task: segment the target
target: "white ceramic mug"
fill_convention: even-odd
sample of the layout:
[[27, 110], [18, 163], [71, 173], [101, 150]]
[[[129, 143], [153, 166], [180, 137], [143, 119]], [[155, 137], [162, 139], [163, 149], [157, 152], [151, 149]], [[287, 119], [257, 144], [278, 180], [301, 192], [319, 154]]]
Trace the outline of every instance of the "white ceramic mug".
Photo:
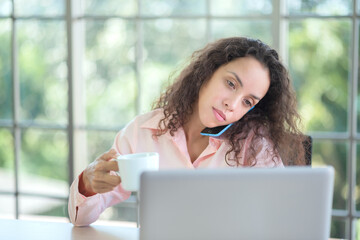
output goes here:
[[121, 178], [121, 182], [122, 186], [125, 190], [132, 191], [138, 191], [140, 186], [140, 176], [142, 172], [147, 171], [157, 171], [159, 168], [159, 157], [158, 153], [154, 152], [142, 152], [144, 153], [139, 153], [123, 155], [118, 156], [116, 160], [118, 164], [119, 170], [117, 173]]

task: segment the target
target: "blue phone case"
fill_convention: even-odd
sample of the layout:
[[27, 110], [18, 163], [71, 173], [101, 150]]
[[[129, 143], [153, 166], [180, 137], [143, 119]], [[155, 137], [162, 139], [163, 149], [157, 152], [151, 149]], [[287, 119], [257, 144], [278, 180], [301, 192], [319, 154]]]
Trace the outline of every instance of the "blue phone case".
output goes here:
[[200, 134], [206, 136], [218, 137], [219, 136], [225, 132], [233, 123], [229, 124], [223, 129], [219, 132], [215, 134], [209, 133], [205, 133], [201, 132]]

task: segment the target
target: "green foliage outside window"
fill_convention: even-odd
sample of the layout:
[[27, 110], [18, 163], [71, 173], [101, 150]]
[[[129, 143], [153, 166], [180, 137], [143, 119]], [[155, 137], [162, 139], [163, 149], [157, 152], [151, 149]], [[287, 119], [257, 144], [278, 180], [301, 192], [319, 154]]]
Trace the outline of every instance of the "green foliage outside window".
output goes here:
[[[271, 19], [252, 20], [240, 19], [210, 19], [211, 32], [206, 32], [207, 23], [206, 18], [192, 19], [144, 19], [140, 21], [142, 36], [137, 36], [138, 23], [132, 19], [85, 19], [85, 50], [82, 63], [85, 86], [84, 111], [85, 115], [84, 126], [94, 126], [119, 128], [131, 120], [136, 114], [137, 109], [140, 113], [148, 111], [152, 103], [169, 82], [169, 75], [181, 69], [193, 51], [203, 46], [207, 41], [234, 35], [259, 38], [272, 45]], [[299, 110], [303, 118], [304, 130], [309, 133], [345, 133], [350, 130], [348, 126], [351, 60], [351, 38], [352, 30], [351, 19], [330, 19], [290, 20], [288, 26], [288, 66], [298, 96]], [[68, 121], [67, 110], [67, 40], [64, 20], [16, 20], [17, 36], [15, 43], [18, 48], [17, 58], [19, 71], [20, 89], [20, 120], [22, 124], [30, 123], [66, 126]], [[68, 175], [68, 146], [66, 129], [57, 130], [37, 129], [30, 128], [21, 130], [21, 146], [19, 168], [20, 172], [19, 183], [21, 190], [42, 193], [40, 188], [30, 188], [26, 185], [27, 177], [43, 179], [59, 187], [53, 194], [58, 195], [66, 194]], [[347, 203], [348, 191], [347, 172], [350, 140], [337, 141], [315, 140], [313, 147], [313, 162], [315, 166], [328, 164], [334, 166], [336, 171], [335, 191], [333, 205], [334, 209], [348, 209]], [[0, 122], [7, 126], [11, 125], [13, 113], [11, 50], [11, 19], [0, 19]], [[197, 10], [192, 7], [191, 1], [143, 1], [141, 11], [147, 14], [157, 16], [182, 14], [188, 16], [205, 13], [205, 1], [196, 1]], [[289, 13], [294, 14], [316, 13], [321, 15], [334, 14], [351, 14], [351, 1], [328, 0], [320, 1], [295, 1], [288, 1]], [[0, 130], [0, 177], [5, 176], [12, 183], [6, 188], [0, 187], [0, 191], [13, 191], [14, 150], [13, 141], [14, 132], [10, 128], [3, 126]], [[86, 0], [84, 6], [86, 14], [134, 16], [138, 10], [135, 1], [113, 1]], [[271, 1], [259, 1], [256, 6], [243, 6], [247, 1], [231, 1], [238, 6], [222, 5], [224, 1], [210, 0], [213, 7], [209, 10], [216, 16], [221, 16], [231, 8], [233, 15], [246, 15], [249, 11], [267, 16], [272, 12]], [[88, 162], [110, 147], [117, 131], [87, 131]], [[40, 210], [36, 214], [66, 216], [63, 202], [53, 201], [51, 208]], [[345, 237], [346, 221], [333, 219], [331, 237]], [[62, 14], [63, 4], [56, 11], [45, 7], [56, 3], [43, 1], [38, 8], [49, 14]], [[136, 57], [138, 46], [142, 46], [139, 72], [137, 76]], [[32, 4], [28, 9], [22, 7], [20, 13], [24, 14], [39, 13]], [[356, 187], [356, 211], [360, 210], [359, 183]], [[357, 239], [360, 239], [360, 223], [359, 219], [355, 225], [357, 229]], [[360, 177], [360, 163], [358, 159], [357, 178]], [[246, 13], [235, 9], [250, 9]], [[117, 5], [123, 5], [122, 9], [117, 9]], [[258, 8], [261, 4], [265, 8]], [[357, 124], [359, 130], [360, 121]]]
[[308, 20], [299, 22], [295, 21], [290, 22], [289, 27], [290, 32], [289, 39], [289, 60], [291, 76], [294, 80], [295, 87], [298, 95], [299, 108], [307, 131], [311, 131], [344, 132], [348, 130], [347, 122], [348, 100], [349, 88], [348, 90], [349, 72], [351, 25], [349, 21], [345, 20]]

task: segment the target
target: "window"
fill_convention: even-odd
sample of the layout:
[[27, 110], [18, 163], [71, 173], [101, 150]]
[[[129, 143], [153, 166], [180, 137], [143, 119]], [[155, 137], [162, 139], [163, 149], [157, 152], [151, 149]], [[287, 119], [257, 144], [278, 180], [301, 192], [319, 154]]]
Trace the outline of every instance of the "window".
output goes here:
[[[73, 1], [69, 0], [31, 0], [1, 0], [0, 5], [0, 129], [0, 181], [5, 184], [0, 184], [0, 217], [21, 218], [36, 216], [67, 217], [67, 200], [69, 184], [96, 157], [111, 147], [115, 134], [136, 115], [151, 110], [151, 104], [171, 80], [170, 75], [180, 71], [193, 51], [216, 39], [231, 36], [247, 36], [260, 39], [277, 49], [288, 67], [298, 96], [299, 111], [303, 117], [304, 130], [314, 138], [313, 153], [313, 165], [333, 165], [336, 173], [331, 231], [331, 237], [356, 239], [360, 236], [359, 220], [360, 216], [360, 113], [358, 109], [359, 99], [359, 18], [360, 6], [358, 0], [262, 0], [256, 1], [236, 0], [110, 0], [106, 1], [94, 0]], [[136, 204], [134, 195], [127, 201], [106, 210], [101, 218], [136, 222]]]

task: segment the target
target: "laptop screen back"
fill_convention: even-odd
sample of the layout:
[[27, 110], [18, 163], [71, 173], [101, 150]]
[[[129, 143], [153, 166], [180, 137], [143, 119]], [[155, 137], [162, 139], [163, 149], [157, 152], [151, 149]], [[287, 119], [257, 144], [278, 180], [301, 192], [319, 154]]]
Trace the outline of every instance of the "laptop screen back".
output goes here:
[[140, 239], [146, 240], [177, 239], [217, 239], [329, 239], [330, 227], [334, 171], [332, 167], [321, 168], [299, 167], [287, 167], [289, 168], [261, 169], [255, 169], [245, 168], [241, 169], [191, 170], [173, 170], [154, 172], [145, 172], [141, 177], [140, 196]]

